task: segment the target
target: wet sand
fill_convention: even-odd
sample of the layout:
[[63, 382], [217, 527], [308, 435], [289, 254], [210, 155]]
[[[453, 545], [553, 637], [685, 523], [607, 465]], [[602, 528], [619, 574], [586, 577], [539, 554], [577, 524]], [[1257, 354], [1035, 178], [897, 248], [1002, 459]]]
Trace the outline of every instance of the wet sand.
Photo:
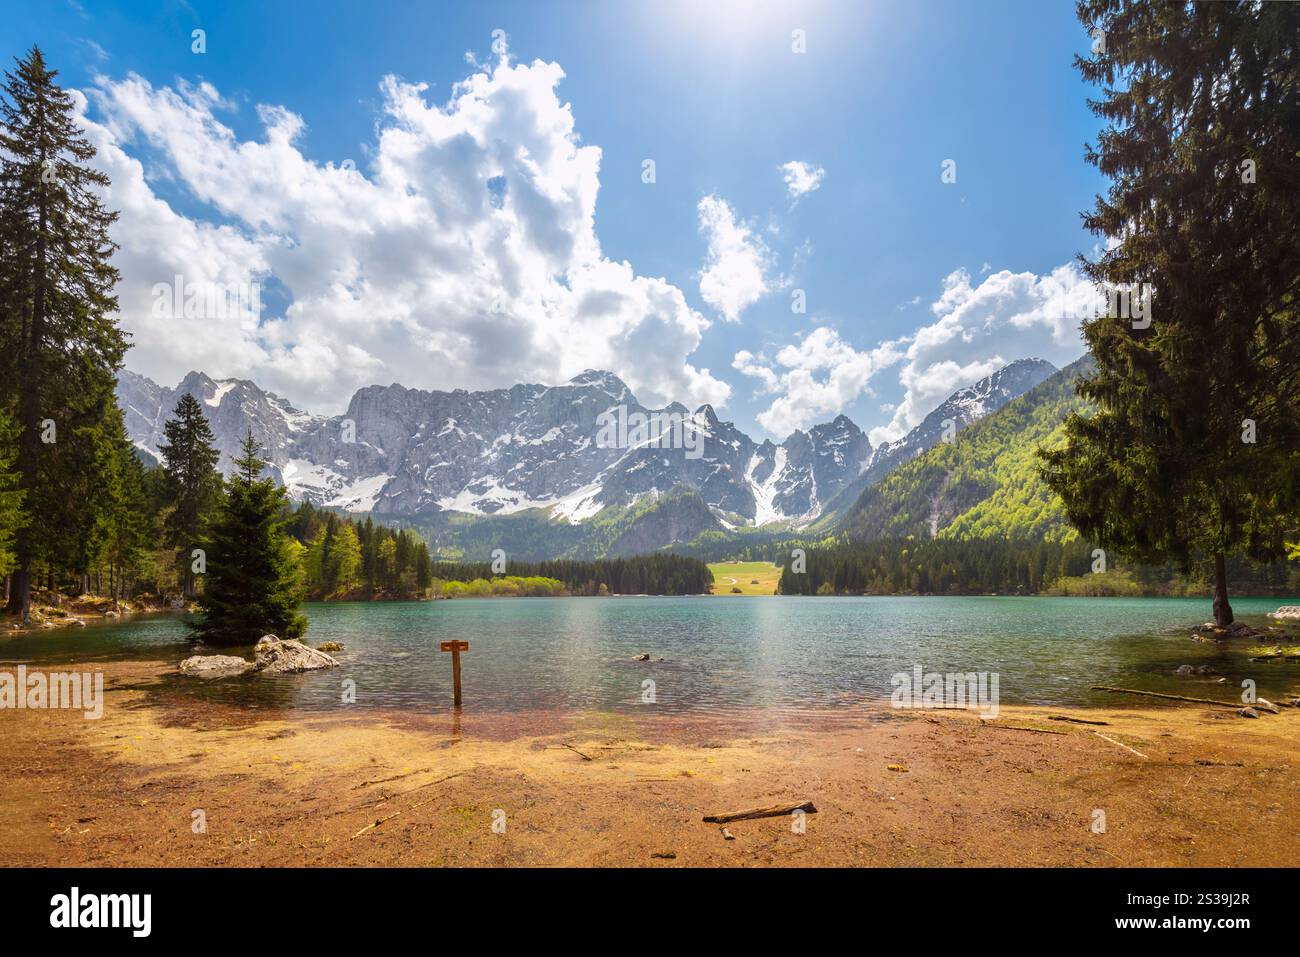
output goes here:
[[[941, 866], [1054, 865], [1291, 866], [1300, 861], [1295, 824], [1300, 807], [1300, 709], [1249, 721], [1231, 711], [1192, 704], [1081, 709], [1006, 707], [992, 724], [968, 712], [894, 711], [886, 706], [798, 722], [693, 720], [606, 713], [418, 716], [345, 710], [329, 715], [246, 709], [195, 698], [159, 680], [171, 669], [163, 662], [105, 663], [105, 714], [98, 722], [67, 711], [0, 711], [0, 865], [360, 866]], [[787, 816], [729, 823], [730, 841], [706, 815], [804, 800], [816, 805], [798, 834]], [[1092, 726], [1048, 719], [1051, 714], [1109, 723]], [[1105, 813], [1105, 833], [1094, 832], [1097, 810]]]

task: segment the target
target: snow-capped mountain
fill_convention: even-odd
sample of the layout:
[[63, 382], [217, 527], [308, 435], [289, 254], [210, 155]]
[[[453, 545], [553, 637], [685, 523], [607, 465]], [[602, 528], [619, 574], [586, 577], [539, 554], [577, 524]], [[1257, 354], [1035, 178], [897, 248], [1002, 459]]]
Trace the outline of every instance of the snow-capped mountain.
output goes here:
[[864, 490], [879, 481], [893, 469], [927, 451], [942, 440], [948, 421], [957, 432], [996, 411], [1058, 371], [1052, 363], [1038, 357], [1017, 360], [966, 388], [958, 390], [926, 416], [923, 421], [895, 442], [885, 442], [876, 448], [862, 474], [835, 493], [834, 498], [826, 501], [823, 514], [827, 516], [841, 514], [856, 501]]
[[[132, 441], [157, 458], [165, 421], [186, 391], [203, 404], [227, 473], [248, 428], [263, 447], [274, 474], [295, 498], [344, 509], [413, 517], [445, 512], [500, 516], [535, 508], [572, 523], [583, 523], [609, 507], [627, 506], [683, 488], [694, 490], [719, 522], [730, 527], [785, 523], [802, 528], [897, 464], [937, 443], [949, 417], [960, 428], [997, 409], [1056, 370], [1043, 360], [1021, 360], [949, 398], [905, 438], [874, 451], [864, 433], [845, 416], [791, 435], [783, 443], [756, 442], [705, 404], [692, 412], [676, 403], [659, 410], [646, 409], [614, 373], [589, 370], [558, 386], [526, 384], [491, 391], [424, 391], [396, 385], [361, 388], [341, 416], [314, 416], [247, 380], [216, 380], [194, 371], [171, 389], [124, 370], [117, 391]], [[644, 433], [626, 429], [611, 441], [609, 416], [680, 424], [678, 431]]]
[[[769, 441], [757, 443], [705, 404], [692, 413], [678, 403], [659, 410], [646, 409], [615, 374], [590, 370], [557, 387], [531, 384], [484, 392], [414, 390], [395, 385], [359, 389], [342, 417], [313, 416], [246, 380], [216, 380], [192, 371], [172, 390], [128, 371], [119, 378], [118, 399], [126, 414], [128, 434], [139, 447], [157, 457], [164, 424], [182, 393], [189, 392], [203, 404], [227, 472], [247, 428], [261, 444], [276, 476], [294, 497], [350, 510], [414, 516], [443, 510], [493, 516], [537, 508], [575, 523], [587, 520], [609, 506], [625, 506], [682, 486], [696, 490], [713, 513], [729, 526], [811, 521], [827, 499], [859, 475], [872, 454], [868, 438], [846, 417], [793, 434], [779, 446]], [[635, 422], [637, 416], [683, 423], [676, 436], [666, 429], [658, 440], [631, 432], [623, 442], [602, 441], [603, 414], [614, 409]]]

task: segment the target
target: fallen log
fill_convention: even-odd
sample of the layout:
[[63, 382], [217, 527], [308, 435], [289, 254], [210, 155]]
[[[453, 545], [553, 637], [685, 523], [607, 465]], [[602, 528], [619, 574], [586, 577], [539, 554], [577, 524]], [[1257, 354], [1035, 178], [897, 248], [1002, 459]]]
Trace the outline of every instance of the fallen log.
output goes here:
[[703, 821], [707, 823], [726, 824], [734, 821], [768, 817], [789, 815], [795, 811], [803, 811], [807, 813], [818, 813], [812, 801], [805, 800], [801, 802], [777, 805], [727, 813], [704, 816]]
[[1067, 722], [1088, 725], [1109, 726], [1109, 722], [1096, 720], [1098, 721], [1084, 719], [1062, 715], [1049, 715], [1048, 720]]
[[1094, 685], [1090, 689], [1118, 693], [1124, 693], [1197, 703], [1209, 704], [1236, 709], [1241, 707], [1240, 703], [1229, 702], [1213, 699], [1184, 696], [1110, 686]]

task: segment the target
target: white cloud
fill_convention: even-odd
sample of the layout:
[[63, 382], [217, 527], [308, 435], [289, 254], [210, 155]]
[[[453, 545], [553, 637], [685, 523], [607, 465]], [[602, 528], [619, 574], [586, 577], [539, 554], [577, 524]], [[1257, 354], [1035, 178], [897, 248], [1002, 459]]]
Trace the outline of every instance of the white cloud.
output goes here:
[[838, 412], [861, 396], [873, 394], [872, 380], [882, 369], [902, 363], [899, 371], [900, 401], [879, 407], [891, 420], [868, 431], [873, 444], [896, 440], [917, 424], [944, 398], [1019, 358], [1040, 357], [1061, 366], [1079, 357], [1084, 351], [1078, 323], [1102, 304], [1096, 290], [1072, 263], [1043, 276], [1006, 271], [990, 274], [974, 287], [966, 270], [957, 270], [945, 278], [939, 298], [930, 306], [936, 320], [897, 340], [861, 352], [827, 328], [817, 328], [800, 342], [783, 347], [772, 360], [743, 351], [736, 354], [732, 367], [758, 380], [763, 392], [777, 396], [756, 418], [765, 429], [777, 436], [812, 423], [818, 417]]
[[734, 356], [733, 367], [745, 374], [759, 379], [763, 392], [778, 394], [766, 410], [758, 414], [757, 420], [768, 432], [780, 437], [813, 424], [819, 416], [836, 415], [862, 394], [871, 394], [869, 384], [874, 374], [903, 358], [898, 343], [884, 343], [872, 350], [859, 352], [841, 339], [835, 330], [820, 326], [799, 342], [781, 348], [773, 360], [743, 350]]
[[899, 439], [948, 395], [981, 379], [1014, 360], [1029, 357], [1045, 358], [1059, 366], [1078, 358], [1085, 350], [1079, 331], [1080, 318], [1092, 314], [1099, 301], [1094, 286], [1070, 263], [1040, 277], [1030, 272], [1013, 273], [1007, 270], [989, 274], [975, 287], [968, 272], [958, 269], [945, 278], [940, 296], [930, 307], [937, 320], [917, 330], [910, 339], [899, 378], [904, 394], [886, 425], [869, 430], [873, 444]]
[[802, 161], [790, 161], [778, 167], [782, 172], [789, 196], [797, 202], [800, 198], [818, 189], [825, 175], [825, 170]]
[[728, 321], [737, 322], [745, 309], [779, 284], [769, 277], [773, 257], [762, 240], [749, 225], [737, 219], [735, 212], [726, 201], [713, 194], [700, 199], [697, 208], [700, 232], [706, 237], [708, 245], [707, 264], [699, 275], [699, 287], [702, 298]]
[[[134, 73], [119, 81], [99, 76], [80, 106], [85, 127], [112, 182], [107, 203], [122, 214], [112, 233], [119, 244], [121, 324], [135, 335], [128, 366], [169, 384], [192, 367], [220, 376], [248, 376], [316, 411], [337, 411], [358, 386], [394, 381], [421, 388], [494, 387], [521, 381], [559, 382], [588, 367], [613, 369], [647, 402], [726, 403], [730, 387], [687, 361], [710, 321], [690, 307], [679, 288], [604, 257], [593, 225], [602, 151], [579, 140], [570, 106], [556, 96], [564, 71], [555, 63], [510, 64], [503, 57], [455, 85], [446, 104], [429, 104], [426, 85], [384, 77], [377, 136], [366, 171], [309, 160], [298, 147], [306, 121], [280, 106], [258, 106], [263, 135], [242, 141], [216, 114], [235, 109], [209, 84], [156, 88]], [[261, 282], [264, 289], [283, 290], [290, 304], [256, 326], [239, 320], [157, 318], [152, 313], [151, 288], [180, 274], [189, 282]], [[164, 186], [203, 211], [192, 219], [154, 192]]]

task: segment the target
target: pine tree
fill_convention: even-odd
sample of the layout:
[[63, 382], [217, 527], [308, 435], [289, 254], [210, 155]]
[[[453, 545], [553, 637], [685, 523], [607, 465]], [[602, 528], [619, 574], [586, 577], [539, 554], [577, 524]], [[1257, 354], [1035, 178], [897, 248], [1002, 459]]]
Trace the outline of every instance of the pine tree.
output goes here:
[[269, 478], [260, 478], [266, 464], [250, 430], [242, 445], [242, 456], [235, 461], [236, 472], [228, 481], [225, 497], [211, 531], [206, 550], [207, 579], [197, 601], [205, 617], [192, 625], [196, 637], [209, 644], [242, 645], [255, 643], [263, 634], [273, 633], [282, 638], [298, 638], [306, 630], [307, 620], [298, 612], [304, 585], [297, 544], [285, 531], [286, 492]]
[[221, 492], [222, 478], [216, 468], [220, 453], [213, 445], [213, 434], [199, 404], [192, 395], [186, 393], [179, 399], [171, 419], [164, 424], [165, 443], [159, 448], [164, 464], [170, 511], [164, 525], [167, 542], [177, 553], [177, 565], [181, 573], [184, 597], [193, 599], [197, 589], [191, 554], [203, 536]]
[[12, 417], [6, 410], [0, 407], [0, 578], [8, 578], [17, 563], [13, 548], [15, 536], [18, 530], [27, 520], [22, 506], [24, 494], [19, 485], [19, 476], [14, 467], [17, 429]]
[[98, 483], [95, 496], [95, 521], [89, 537], [89, 560], [82, 573], [83, 591], [89, 590], [90, 563], [101, 564], [107, 572], [109, 594], [116, 602], [130, 592], [142, 568], [151, 537], [151, 514], [145, 492], [144, 468], [126, 435], [120, 410], [115, 407], [104, 420], [102, 434], [99, 438], [94, 472]]
[[337, 532], [332, 555], [334, 565], [332, 577], [335, 584], [345, 592], [351, 591], [361, 565], [361, 550], [358, 538], [351, 522], [344, 522]]
[[9, 610], [28, 616], [33, 568], [48, 544], [63, 541], [54, 529], [70, 516], [69, 480], [88, 471], [88, 451], [70, 448], [72, 438], [96, 427], [112, 402], [115, 374], [128, 344], [112, 318], [117, 305], [112, 289], [119, 275], [109, 260], [115, 248], [107, 231], [117, 215], [105, 209], [99, 197], [109, 178], [88, 166], [95, 152], [78, 127], [70, 95], [54, 83], [57, 72], [50, 70], [35, 46], [6, 76], [0, 103], [0, 405], [15, 401], [19, 432], [16, 465], [30, 521], [18, 532]]
[[[1300, 324], [1296, 300], [1300, 272], [1300, 5], [1263, 3], [1148, 4], [1116, 0], [1084, 0], [1078, 15], [1097, 41], [1091, 58], [1076, 61], [1085, 80], [1103, 85], [1104, 95], [1090, 107], [1109, 124], [1086, 157], [1113, 181], [1084, 222], [1090, 230], [1117, 243], [1084, 268], [1111, 299], [1107, 314], [1084, 322], [1083, 333], [1099, 368], [1079, 383], [1078, 392], [1099, 407], [1091, 418], [1075, 414], [1066, 421], [1067, 446], [1044, 456], [1044, 476], [1079, 531], [1103, 547], [1141, 561], [1213, 562], [1215, 622], [1232, 623], [1224, 557], [1239, 553], [1267, 563], [1284, 555], [1283, 535], [1300, 523]], [[1151, 284], [1149, 305], [1139, 284]]]

